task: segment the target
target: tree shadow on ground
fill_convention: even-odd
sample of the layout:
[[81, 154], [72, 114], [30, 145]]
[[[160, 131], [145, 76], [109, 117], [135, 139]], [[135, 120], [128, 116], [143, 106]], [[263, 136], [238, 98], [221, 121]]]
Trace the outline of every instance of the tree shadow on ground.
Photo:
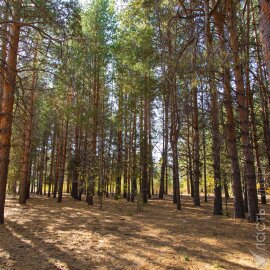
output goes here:
[[251, 236], [255, 231], [255, 226], [244, 221], [237, 221], [223, 217], [215, 217], [211, 215], [211, 203], [200, 208], [191, 208], [192, 203], [188, 198], [183, 205], [183, 212], [176, 211], [172, 202], [154, 200], [149, 202], [148, 206], [143, 207], [144, 212], [136, 214], [136, 205], [121, 201], [116, 203], [105, 199], [103, 211], [97, 205], [90, 207], [84, 202], [75, 201], [66, 196], [62, 204], [57, 203], [52, 199], [35, 196], [24, 211], [7, 217], [6, 225], [0, 227], [1, 240], [0, 246], [2, 253], [8, 255], [0, 259], [1, 265], [8, 265], [25, 269], [148, 269], [215, 269], [216, 267], [226, 269], [257, 269], [252, 266], [252, 257], [246, 245], [251, 244]]

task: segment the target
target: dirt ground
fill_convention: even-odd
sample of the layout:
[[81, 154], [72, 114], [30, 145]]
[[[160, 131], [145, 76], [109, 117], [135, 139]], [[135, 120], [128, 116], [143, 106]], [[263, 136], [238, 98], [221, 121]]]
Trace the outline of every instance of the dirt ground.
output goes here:
[[[245, 220], [237, 220], [223, 216], [212, 216], [213, 202], [212, 197], [208, 203], [202, 203], [201, 208], [195, 208], [190, 198], [185, 195], [182, 199], [182, 211], [177, 211], [168, 196], [164, 201], [155, 199], [151, 200], [148, 205], [143, 206], [143, 211], [138, 213], [136, 204], [128, 203], [122, 200], [117, 201], [105, 199], [102, 211], [100, 210], [97, 198], [94, 206], [89, 206], [83, 201], [74, 201], [71, 197], [65, 196], [62, 203], [58, 203], [53, 199], [40, 196], [33, 196], [28, 202], [27, 206], [21, 206], [17, 203], [17, 199], [9, 197], [6, 204], [6, 224], [0, 226], [0, 270], [23, 269], [23, 270], [56, 269], [74, 270], [81, 269], [85, 270], [92, 269], [147, 269], [151, 270], [162, 269], [174, 270], [187, 269], [197, 270], [212, 269], [228, 269], [232, 270], [249, 269], [257, 269], [254, 255], [251, 254], [250, 249], [256, 254], [256, 224], [249, 223]], [[264, 240], [267, 249], [264, 253], [270, 258], [269, 242], [270, 238], [270, 215], [266, 215], [266, 227], [264, 231], [268, 239]], [[263, 207], [266, 213], [270, 213], [270, 206]], [[229, 212], [232, 216], [232, 200], [229, 205]]]

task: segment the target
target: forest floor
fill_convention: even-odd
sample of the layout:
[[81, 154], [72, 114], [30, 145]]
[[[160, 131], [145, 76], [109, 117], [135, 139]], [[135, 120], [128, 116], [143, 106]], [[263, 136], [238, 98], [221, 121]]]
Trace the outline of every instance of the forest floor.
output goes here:
[[[143, 206], [143, 211], [137, 214], [137, 205], [121, 200], [117, 201], [106, 199], [100, 211], [97, 197], [94, 206], [89, 206], [83, 201], [76, 201], [65, 195], [62, 203], [58, 203], [53, 199], [40, 196], [33, 196], [26, 206], [20, 206], [17, 202], [17, 198], [9, 197], [6, 203], [6, 224], [0, 226], [0, 270], [21, 269], [25, 270], [58, 269], [72, 270], [109, 269], [132, 269], [136, 270], [145, 269], [154, 270], [163, 269], [174, 270], [189, 269], [193, 270], [216, 269], [238, 270], [245, 269], [258, 269], [255, 259], [250, 250], [257, 254], [256, 243], [256, 224], [249, 223], [245, 220], [235, 220], [229, 216], [212, 216], [213, 198], [199, 208], [194, 207], [191, 199], [187, 196], [182, 196], [182, 211], [177, 211], [168, 196], [164, 201], [155, 199], [150, 200], [149, 204]], [[264, 241], [268, 250], [263, 253], [270, 258], [269, 242], [270, 238], [270, 207], [268, 205], [263, 207], [268, 214], [265, 221], [267, 239]], [[229, 211], [232, 216], [232, 199], [229, 204]]]

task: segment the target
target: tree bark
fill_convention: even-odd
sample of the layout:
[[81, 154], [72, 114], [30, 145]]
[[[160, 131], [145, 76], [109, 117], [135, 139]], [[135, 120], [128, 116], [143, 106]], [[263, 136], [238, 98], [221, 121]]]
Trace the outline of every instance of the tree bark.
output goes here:
[[193, 122], [194, 136], [193, 140], [194, 144], [194, 199], [194, 205], [196, 206], [200, 206], [200, 163], [199, 142], [199, 136], [198, 111], [197, 84], [196, 86], [194, 81], [192, 86], [193, 106]]
[[25, 121], [24, 128], [25, 126], [24, 135], [24, 142], [23, 149], [22, 162], [20, 176], [20, 186], [19, 203], [22, 204], [26, 204], [27, 194], [27, 189], [28, 187], [27, 182], [29, 171], [30, 156], [31, 152], [32, 135], [34, 111], [35, 95], [37, 80], [37, 69], [36, 71], [37, 66], [38, 46], [38, 41], [34, 50], [33, 67], [32, 80], [30, 92], [29, 104], [30, 105], [26, 104], [26, 110]]
[[142, 159], [142, 182], [141, 186], [142, 200], [145, 204], [148, 200], [148, 191], [149, 187], [148, 183], [149, 179], [149, 174], [148, 161], [149, 163], [148, 154], [149, 156], [148, 149], [149, 149], [148, 142], [148, 123], [149, 117], [148, 119], [149, 108], [148, 97], [144, 96], [143, 107], [143, 123], [142, 150], [142, 155], [141, 153]]
[[75, 199], [79, 199], [78, 182], [79, 184], [79, 166], [80, 162], [79, 143], [79, 136], [80, 132], [79, 131], [79, 127], [77, 123], [76, 125], [74, 134], [75, 136], [75, 151], [74, 162], [73, 167], [74, 165], [72, 176], [72, 181], [71, 196]]
[[226, 0], [227, 8], [228, 24], [230, 43], [232, 49], [232, 53], [234, 64], [234, 70], [236, 89], [236, 95], [238, 106], [238, 110], [240, 126], [242, 146], [244, 157], [245, 169], [245, 182], [247, 187], [248, 213], [248, 219], [252, 222], [256, 222], [257, 215], [259, 210], [258, 207], [258, 201], [256, 183], [256, 177], [253, 152], [250, 138], [249, 127], [249, 122], [248, 111], [245, 92], [244, 83], [242, 72], [242, 66], [240, 61], [239, 52], [238, 34], [236, 14], [236, 2], [233, 0]]
[[11, 135], [12, 131], [13, 113], [14, 100], [16, 87], [17, 65], [17, 59], [19, 42], [20, 34], [20, 25], [16, 23], [19, 19], [19, 13], [22, 5], [22, 1], [16, 1], [14, 8], [13, 18], [11, 19], [15, 22], [10, 24], [9, 42], [10, 46], [7, 52], [7, 65], [5, 70], [3, 88], [1, 108], [0, 121], [0, 224], [4, 222], [4, 208], [5, 204], [6, 190], [8, 170], [10, 151]]
[[[259, 71], [258, 78], [259, 79], [260, 95], [262, 110], [263, 127], [264, 135], [264, 140], [266, 153], [268, 160], [268, 166], [270, 169], [270, 128], [269, 117], [270, 97], [269, 92], [265, 84], [266, 79], [263, 73], [263, 65], [262, 61], [261, 52], [260, 40], [257, 28], [257, 19], [255, 16], [254, 11], [252, 14], [253, 20], [253, 24], [255, 35], [258, 70]], [[266, 51], [269, 49], [269, 39], [264, 40], [264, 31], [264, 27], [268, 27], [266, 30], [267, 33], [269, 30], [270, 20], [270, 16], [266, 16], [266, 12], [268, 7], [269, 12], [269, 2], [268, 4], [263, 1], [265, 3], [264, 8], [262, 12], [260, 23], [261, 37], [261, 43], [263, 44], [263, 50]], [[253, 4], [251, 0], [251, 8], [253, 11]], [[264, 41], [268, 43], [264, 45]]]
[[135, 198], [135, 197], [137, 194], [137, 166], [136, 149], [136, 145], [137, 137], [136, 128], [137, 122], [136, 120], [137, 116], [136, 112], [136, 108], [134, 108], [133, 116], [133, 120], [132, 137], [131, 141], [132, 143], [132, 177], [131, 182], [132, 180], [131, 187], [131, 202], [134, 202]]
[[51, 157], [50, 170], [49, 179], [48, 192], [47, 197], [50, 197], [51, 195], [51, 190], [53, 179], [54, 179], [53, 174], [54, 167], [55, 161], [55, 154], [56, 138], [56, 124], [54, 124], [54, 129], [52, 139], [51, 137], [52, 143], [51, 141], [52, 145]]
[[207, 56], [208, 82], [210, 89], [211, 110], [212, 138], [212, 148], [214, 176], [214, 210], [213, 215], [222, 215], [222, 188], [220, 168], [220, 150], [221, 144], [220, 140], [219, 119], [218, 99], [216, 83], [215, 82], [215, 76], [213, 60], [214, 59], [213, 50], [213, 46], [212, 41], [213, 39], [210, 28], [209, 5], [209, 0], [204, 0], [205, 18], [205, 36], [207, 51]]
[[[231, 165], [233, 185], [235, 218], [244, 218], [245, 216], [243, 197], [240, 169], [239, 162], [237, 145], [237, 141], [235, 127], [235, 119], [233, 109], [233, 103], [232, 98], [230, 80], [231, 82], [230, 74], [230, 70], [228, 66], [224, 65], [223, 72], [224, 101], [226, 112], [226, 138]], [[214, 18], [214, 22], [217, 30], [221, 52], [221, 57], [226, 59], [226, 51], [225, 38], [224, 27], [225, 21], [217, 12], [213, 14]], [[221, 10], [221, 14], [223, 13]]]
[[[6, 71], [7, 45], [7, 38], [8, 40], [7, 30], [8, 24], [4, 24], [2, 27], [1, 53], [1, 58], [0, 69], [4, 71], [5, 69]], [[0, 111], [1, 113], [2, 100], [4, 84], [5, 77], [3, 72], [1, 70], [0, 75]], [[6, 2], [4, 9], [5, 9], [3, 13], [3, 20], [7, 20], [8, 18], [8, 2]]]
[[62, 202], [63, 185], [64, 181], [65, 171], [66, 151], [67, 147], [68, 133], [68, 120], [66, 120], [65, 127], [64, 125], [62, 133], [63, 135], [62, 144], [63, 144], [61, 148], [61, 159], [60, 168], [59, 181], [59, 185], [57, 202]]
[[269, 0], [261, 0], [261, 9], [260, 28], [260, 35], [261, 41], [263, 48], [264, 60], [268, 71], [269, 79], [270, 77], [270, 4]]
[[[56, 136], [56, 156], [55, 169], [54, 173], [55, 175], [54, 179], [53, 192], [53, 198], [56, 198], [57, 194], [58, 184], [59, 180], [59, 176], [61, 160], [61, 140], [59, 134], [59, 133], [57, 130], [58, 133]], [[54, 129], [56, 130], [58, 129]]]
[[203, 132], [202, 136], [203, 144], [203, 167], [204, 185], [204, 201], [207, 202], [208, 200], [207, 182], [207, 178], [206, 163], [206, 142], [205, 121], [206, 123], [205, 118], [204, 101], [204, 97], [202, 94], [201, 99], [203, 114]]
[[[125, 106], [125, 110], [124, 127], [125, 130], [124, 135], [124, 144], [125, 146], [124, 151], [125, 159], [123, 163], [123, 183], [124, 181], [123, 190], [123, 198], [127, 198], [128, 196], [128, 177], [129, 159], [129, 147], [127, 142], [128, 140], [128, 121], [127, 123], [128, 117], [127, 106]], [[125, 95], [125, 101], [127, 101], [127, 95]]]
[[191, 127], [190, 122], [189, 109], [188, 107], [187, 120], [187, 138], [188, 160], [188, 170], [190, 185], [191, 193], [191, 197], [194, 198], [194, 184], [193, 169], [192, 158], [193, 160], [194, 151], [192, 151], [193, 147], [192, 147], [190, 131]]
[[118, 124], [117, 139], [118, 137], [117, 146], [118, 151], [117, 164], [117, 168], [116, 187], [116, 192], [115, 197], [116, 199], [120, 198], [121, 194], [121, 187], [122, 169], [122, 147], [123, 149], [122, 142], [122, 132], [123, 126], [122, 128], [123, 116], [123, 94], [121, 90], [120, 91], [118, 105]]
[[161, 170], [160, 185], [159, 198], [162, 199], [165, 193], [165, 181], [166, 171], [168, 159], [168, 153], [167, 155], [168, 149], [168, 121], [169, 116], [168, 111], [169, 111], [168, 96], [166, 95], [164, 95], [164, 114], [163, 119], [164, 117], [163, 124], [163, 141], [162, 160]]
[[177, 95], [175, 85], [174, 83], [171, 88], [171, 131], [170, 129], [171, 135], [170, 133], [172, 151], [173, 165], [173, 174], [174, 194], [174, 202], [175, 202], [177, 206], [177, 210], [181, 210], [180, 186], [179, 172], [178, 149], [179, 126], [179, 122], [177, 108]]

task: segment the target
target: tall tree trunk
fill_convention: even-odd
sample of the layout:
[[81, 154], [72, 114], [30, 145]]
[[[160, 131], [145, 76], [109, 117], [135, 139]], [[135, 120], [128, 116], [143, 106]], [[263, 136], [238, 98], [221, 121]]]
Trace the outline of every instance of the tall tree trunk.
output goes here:
[[128, 145], [129, 143], [128, 150], [128, 163], [127, 180], [127, 201], [131, 201], [131, 196], [132, 178], [132, 145], [133, 141], [132, 126], [133, 123], [132, 118], [132, 113], [133, 112], [129, 113], [129, 128]]
[[122, 128], [123, 116], [123, 94], [121, 90], [120, 91], [118, 105], [118, 128], [117, 135], [118, 139], [117, 144], [118, 153], [117, 162], [117, 167], [116, 186], [116, 192], [115, 197], [116, 199], [120, 198], [121, 194], [121, 187], [122, 169], [122, 147], [123, 149], [122, 142], [122, 132], [123, 126]]
[[27, 176], [27, 182], [26, 195], [26, 199], [29, 199], [30, 197], [30, 193], [31, 181], [32, 175], [33, 159], [33, 152], [31, 149], [29, 165]]
[[[86, 200], [89, 206], [94, 204], [95, 182], [96, 177], [97, 155], [97, 142], [99, 114], [99, 98], [100, 92], [99, 94], [100, 89], [99, 84], [99, 72], [95, 72], [94, 84], [93, 97], [92, 95], [93, 101], [93, 114], [91, 124], [92, 124], [90, 142], [90, 160], [91, 166], [90, 171], [88, 177], [88, 183]], [[96, 69], [97, 68], [97, 64], [95, 63], [94, 65]], [[96, 60], [96, 55], [95, 58]]]
[[52, 146], [51, 157], [50, 170], [49, 179], [48, 192], [47, 196], [50, 197], [51, 195], [51, 190], [53, 179], [54, 179], [53, 174], [54, 167], [55, 161], [55, 154], [56, 138], [56, 124], [54, 124], [54, 128], [53, 135], [51, 140]]
[[159, 198], [162, 200], [165, 192], [165, 183], [166, 171], [168, 159], [168, 154], [167, 156], [168, 148], [168, 127], [169, 113], [168, 115], [169, 108], [168, 99], [168, 95], [164, 95], [164, 101], [163, 126], [163, 141], [162, 160], [161, 170], [160, 185]]
[[100, 175], [99, 179], [100, 191], [99, 195], [100, 203], [100, 209], [102, 209], [103, 205], [103, 199], [105, 187], [106, 168], [105, 155], [105, 128], [104, 124], [105, 114], [105, 102], [104, 95], [102, 95], [102, 117], [100, 125], [100, 140], [101, 138], [100, 147]]
[[[86, 202], [88, 202], [89, 198], [88, 198], [90, 190], [90, 186], [86, 186], [87, 182], [87, 173], [88, 169], [87, 164], [88, 163], [87, 152], [89, 146], [88, 145], [88, 135], [87, 137], [88, 132], [88, 128], [87, 127], [85, 133], [81, 135], [81, 137], [82, 143], [81, 141], [82, 147], [80, 148], [82, 148], [80, 156], [80, 169], [81, 167], [79, 181], [78, 186], [79, 184], [78, 190], [79, 188], [78, 200], [81, 200], [82, 194], [86, 192]], [[90, 166], [91, 164], [90, 173], [94, 173], [94, 171], [91, 163]], [[91, 152], [89, 156], [90, 157], [90, 161], [94, 160]], [[91, 141], [93, 137], [91, 135]], [[90, 184], [88, 181], [88, 185]], [[91, 148], [91, 143], [90, 146]]]
[[149, 109], [148, 116], [148, 179], [148, 198], [151, 199], [151, 194], [155, 195], [154, 194], [153, 185], [153, 165], [152, 146], [152, 132], [151, 121], [151, 100], [149, 97], [148, 102], [148, 111]]
[[[127, 121], [128, 119], [127, 106], [125, 106], [125, 111], [124, 128], [125, 129], [124, 136], [124, 144], [125, 146], [124, 151], [125, 159], [123, 163], [123, 178], [124, 182], [123, 189], [123, 198], [127, 198], [128, 196], [127, 187], [128, 189], [128, 171], [129, 163], [128, 165], [129, 159], [129, 149], [127, 141], [128, 139], [128, 125]], [[125, 99], [127, 102], [127, 96], [125, 95], [126, 98]]]
[[142, 140], [142, 151], [141, 155], [142, 159], [142, 182], [141, 186], [142, 200], [145, 204], [148, 200], [148, 190], [149, 186], [148, 184], [149, 178], [148, 161], [149, 163], [148, 154], [149, 156], [148, 149], [149, 149], [148, 144], [148, 123], [149, 117], [148, 119], [149, 108], [148, 97], [146, 96], [144, 97], [143, 106], [143, 121]]
[[261, 165], [260, 158], [259, 147], [258, 142], [258, 138], [255, 121], [255, 114], [253, 106], [253, 94], [251, 93], [249, 100], [250, 100], [249, 104], [251, 117], [251, 125], [253, 137], [253, 141], [255, 153], [256, 162], [257, 166], [257, 170], [260, 183], [260, 187], [259, 190], [258, 190], [261, 196], [261, 202], [262, 204], [266, 204], [266, 193], [265, 189], [264, 178]]
[[62, 144], [61, 151], [61, 159], [60, 168], [59, 181], [59, 185], [57, 202], [62, 202], [62, 197], [64, 180], [65, 172], [66, 154], [68, 135], [68, 120], [66, 120], [65, 127], [64, 125], [62, 133], [63, 135], [63, 139], [61, 140], [63, 145]]
[[267, 67], [269, 77], [270, 79], [270, 4], [269, 0], [261, 0], [260, 2], [261, 6], [261, 10], [260, 27], [260, 33], [261, 41], [263, 48], [264, 59]]
[[174, 82], [171, 86], [171, 135], [170, 133], [172, 151], [173, 165], [173, 173], [174, 193], [174, 200], [177, 206], [177, 210], [181, 210], [180, 188], [179, 170], [178, 151], [178, 146], [179, 128], [179, 124], [177, 104], [177, 98], [176, 85]]
[[58, 131], [58, 134], [56, 136], [56, 164], [54, 173], [55, 175], [54, 179], [53, 192], [53, 198], [56, 198], [57, 194], [58, 184], [59, 180], [59, 176], [61, 160], [61, 139]]
[[234, 71], [236, 87], [236, 96], [238, 104], [238, 109], [240, 126], [241, 134], [242, 147], [244, 156], [245, 168], [245, 182], [247, 186], [248, 212], [249, 210], [248, 217], [249, 221], [254, 222], [256, 221], [258, 210], [258, 201], [256, 183], [256, 176], [255, 169], [253, 152], [250, 138], [249, 127], [249, 122], [248, 111], [245, 92], [244, 83], [242, 72], [242, 68], [240, 60], [239, 51], [238, 34], [236, 14], [236, 2], [233, 0], [227, 0], [226, 3], [228, 20], [230, 43], [232, 49], [232, 53], [234, 64]]
[[193, 82], [192, 88], [193, 104], [193, 122], [194, 136], [193, 140], [194, 144], [194, 199], [194, 205], [196, 206], [200, 206], [200, 163], [199, 142], [199, 128], [198, 117], [199, 119], [198, 112], [198, 106], [197, 89], [197, 85]]
[[187, 120], [187, 138], [188, 160], [188, 169], [189, 177], [191, 192], [191, 197], [194, 197], [194, 184], [193, 171], [192, 160], [194, 153], [194, 151], [192, 151], [193, 148], [190, 141], [191, 141], [190, 128], [190, 122], [189, 109], [188, 107]]
[[[260, 96], [262, 109], [261, 111], [263, 122], [263, 129], [264, 139], [266, 154], [268, 161], [268, 166], [270, 169], [270, 125], [269, 120], [270, 120], [269, 116], [270, 98], [269, 92], [265, 84], [266, 79], [263, 73], [263, 65], [262, 61], [261, 52], [260, 40], [257, 27], [257, 20], [256, 16], [253, 11], [252, 15], [253, 19], [253, 25], [255, 34], [255, 38], [257, 58], [258, 71], [259, 71], [258, 77], [260, 92]], [[261, 30], [261, 42], [264, 43], [263, 36], [263, 32], [262, 28], [264, 28], [263, 24], [265, 24], [265, 28], [267, 26], [267, 21], [270, 25], [270, 17], [268, 16], [269, 17], [268, 22], [266, 19], [266, 14], [261, 16], [260, 28]], [[266, 52], [268, 47], [268, 45], [266, 44], [262, 46]], [[254, 10], [252, 0], [251, 2], [251, 9]], [[269, 39], [267, 40], [265, 41], [269, 43]], [[266, 29], [267, 32], [270, 29]], [[267, 6], [266, 4], [265, 9]], [[262, 184], [265, 185], [265, 183]], [[269, 8], [269, 3], [268, 6]]]
[[[0, 113], [1, 111], [2, 100], [4, 84], [5, 76], [3, 72], [5, 70], [6, 70], [7, 47], [7, 43], [8, 35], [7, 37], [8, 24], [4, 24], [3, 26], [2, 24], [1, 43], [1, 49], [0, 54], [1, 52], [1, 58], [0, 69], [2, 70], [0, 73]], [[8, 18], [8, 2], [6, 2], [4, 9], [3, 16], [2, 20], [7, 20]]]
[[33, 62], [33, 67], [32, 80], [30, 92], [29, 104], [30, 105], [26, 104], [26, 111], [24, 129], [25, 127], [24, 134], [24, 142], [23, 147], [22, 162], [20, 176], [20, 186], [19, 203], [22, 204], [26, 204], [27, 194], [27, 189], [28, 187], [27, 182], [29, 171], [30, 155], [31, 151], [32, 135], [34, 111], [35, 93], [37, 81], [37, 71], [36, 69], [37, 65], [38, 47], [38, 43], [37, 43], [35, 48]]
[[72, 182], [71, 195], [74, 199], [78, 199], [79, 197], [78, 185], [79, 181], [79, 166], [80, 162], [79, 143], [79, 137], [80, 131], [79, 133], [79, 128], [78, 124], [76, 124], [75, 131], [75, 148], [74, 165], [72, 176]]
[[22, 1], [16, 1], [14, 8], [13, 17], [12, 19], [14, 22], [10, 24], [9, 41], [10, 46], [7, 52], [7, 64], [4, 75], [5, 77], [3, 87], [0, 120], [0, 186], [0, 224], [4, 223], [4, 208], [5, 204], [6, 190], [8, 170], [10, 151], [11, 135], [12, 131], [13, 113], [14, 100], [16, 87], [17, 65], [17, 58], [19, 41], [20, 33], [20, 26], [17, 22], [19, 21], [19, 13], [22, 5]]
[[45, 152], [44, 159], [44, 176], [43, 189], [43, 193], [44, 197], [46, 195], [47, 179], [47, 171], [48, 165], [47, 167], [48, 163], [47, 165], [48, 157], [48, 147], [46, 142]]
[[[240, 169], [238, 154], [236, 133], [235, 128], [235, 120], [233, 110], [233, 103], [232, 98], [230, 80], [231, 82], [230, 74], [230, 70], [228, 66], [224, 65], [223, 72], [224, 99], [224, 103], [226, 111], [226, 137], [229, 155], [231, 163], [232, 174], [233, 186], [234, 200], [234, 204], [235, 218], [244, 218], [245, 216], [243, 196], [242, 189]], [[214, 21], [217, 31], [219, 38], [219, 43], [222, 51], [221, 57], [224, 57], [226, 60], [226, 50], [225, 39], [224, 26], [225, 22], [219, 14], [220, 13], [214, 13]]]
[[67, 152], [68, 150], [67, 159], [67, 167], [68, 165], [67, 171], [68, 175], [67, 176], [67, 180], [66, 193], [70, 194], [71, 193], [71, 189], [72, 175], [73, 171], [71, 170], [70, 165], [72, 158], [72, 147], [71, 142], [70, 144], [68, 140], [67, 145]]
[[206, 162], [206, 141], [205, 122], [205, 114], [204, 101], [204, 97], [202, 94], [201, 99], [203, 114], [203, 132], [202, 136], [203, 150], [203, 166], [204, 184], [204, 199], [206, 203], [208, 200], [207, 183], [207, 179]]
[[132, 177], [131, 182], [132, 180], [131, 187], [131, 202], [134, 202], [135, 198], [135, 197], [137, 194], [137, 164], [136, 151], [136, 147], [137, 135], [136, 130], [137, 122], [136, 120], [137, 116], [136, 112], [136, 108], [134, 108], [133, 116], [133, 120], [132, 137], [131, 141], [132, 145]]
[[40, 164], [39, 168], [40, 174], [39, 172], [38, 186], [37, 193], [38, 195], [42, 195], [43, 186], [44, 178], [45, 159], [46, 149], [47, 137], [45, 132], [44, 131], [43, 138], [42, 147], [40, 155]]
[[204, 0], [205, 14], [205, 35], [207, 51], [207, 55], [208, 81], [210, 89], [211, 108], [212, 140], [212, 148], [214, 175], [214, 210], [213, 215], [222, 215], [222, 188], [220, 168], [220, 150], [221, 144], [220, 140], [219, 119], [218, 99], [216, 83], [215, 82], [215, 76], [213, 60], [214, 59], [212, 43], [213, 38], [211, 32], [210, 28], [209, 5], [209, 0]]
[[32, 195], [35, 191], [35, 185], [37, 170], [37, 158], [38, 160], [37, 156], [38, 157], [36, 149], [34, 149], [33, 154], [34, 157], [33, 160], [34, 158], [33, 163], [33, 175], [31, 183], [31, 193]]

